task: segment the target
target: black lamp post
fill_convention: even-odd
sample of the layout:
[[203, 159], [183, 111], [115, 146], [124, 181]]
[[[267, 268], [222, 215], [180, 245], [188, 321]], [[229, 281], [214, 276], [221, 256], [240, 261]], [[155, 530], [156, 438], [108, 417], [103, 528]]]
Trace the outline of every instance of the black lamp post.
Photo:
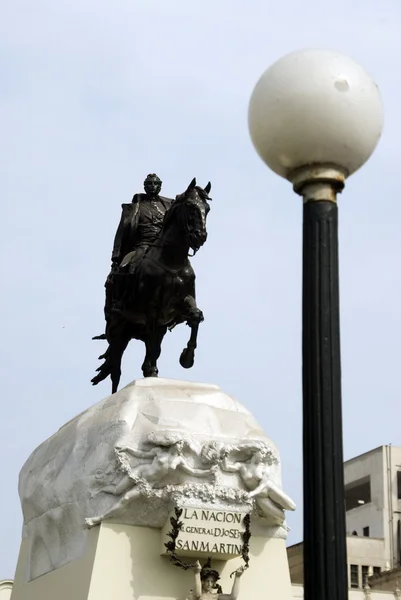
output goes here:
[[287, 55], [271, 66], [261, 77], [252, 94], [249, 110], [249, 128], [253, 143], [262, 160], [277, 174], [291, 181], [295, 191], [303, 197], [303, 309], [302, 313], [303, 409], [304, 539], [304, 600], [348, 600], [343, 464], [340, 340], [339, 311], [338, 222], [337, 195], [344, 187], [345, 179], [363, 165], [372, 153], [380, 137], [383, 120], [382, 104], [377, 86], [360, 66], [345, 56], [324, 50], [303, 50]]

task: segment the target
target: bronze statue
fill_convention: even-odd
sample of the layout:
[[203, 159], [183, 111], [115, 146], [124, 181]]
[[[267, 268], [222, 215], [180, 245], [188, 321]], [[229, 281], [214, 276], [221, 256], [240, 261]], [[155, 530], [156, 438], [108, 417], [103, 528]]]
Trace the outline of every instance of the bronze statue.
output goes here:
[[91, 383], [95, 385], [110, 375], [113, 394], [117, 389], [121, 374], [121, 358], [130, 340], [137, 339], [145, 343], [146, 353], [142, 368], [144, 377], [158, 376], [157, 362], [161, 351], [161, 344], [166, 331], [185, 321], [191, 328], [190, 339], [180, 358], [180, 363], [185, 369], [193, 366], [199, 324], [204, 318], [196, 304], [195, 295], [195, 274], [188, 259], [189, 249], [195, 254], [207, 239], [206, 220], [210, 208], [209, 202], [210, 182], [204, 189], [197, 186], [195, 178], [183, 194], [178, 195], [174, 201], [159, 196], [161, 181], [154, 173], [145, 179], [145, 194], [135, 195], [132, 204], [124, 204], [120, 224], [116, 234], [112, 257], [112, 269], [106, 283], [106, 333], [93, 339], [107, 339], [109, 346], [105, 353], [98, 358], [105, 359]]

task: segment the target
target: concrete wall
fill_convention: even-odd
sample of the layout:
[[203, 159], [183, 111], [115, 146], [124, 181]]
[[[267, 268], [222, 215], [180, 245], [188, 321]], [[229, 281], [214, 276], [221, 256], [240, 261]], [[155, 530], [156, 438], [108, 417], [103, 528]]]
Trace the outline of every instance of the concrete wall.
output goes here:
[[293, 546], [287, 547], [287, 555], [290, 572], [291, 582], [294, 584], [303, 584], [303, 544], [302, 542]]
[[[360, 566], [375, 567], [385, 568], [387, 561], [385, 553], [385, 543], [383, 539], [351, 536], [347, 536], [347, 552], [348, 574], [350, 580], [350, 565], [352, 564]], [[303, 543], [300, 543], [287, 548], [287, 554], [292, 584], [303, 584]], [[362, 571], [360, 568], [360, 579], [362, 576]]]
[[396, 569], [382, 573], [381, 573], [380, 577], [373, 577], [369, 578], [369, 584], [374, 591], [379, 590], [394, 591], [396, 587], [401, 585], [401, 567], [396, 568]]
[[390, 549], [393, 559], [391, 564], [392, 568], [400, 566], [400, 548], [398, 547], [397, 534], [398, 521], [401, 521], [401, 500], [398, 499], [397, 472], [401, 470], [401, 448], [391, 446], [387, 446], [388, 471], [389, 487], [391, 494], [389, 497], [390, 519], [390, 528], [393, 532], [392, 545]]
[[393, 568], [400, 564], [400, 549], [398, 545], [397, 536], [398, 521], [401, 520], [401, 502], [398, 498], [397, 479], [397, 472], [401, 470], [401, 448], [392, 446], [382, 446], [346, 462], [344, 468], [345, 485], [370, 475], [371, 483], [371, 502], [346, 512], [347, 533], [357, 532], [358, 536], [363, 536], [363, 527], [370, 526], [370, 537], [385, 538], [385, 553], [389, 566]]
[[380, 447], [346, 462], [344, 466], [344, 478], [346, 486], [351, 483], [369, 476], [371, 483], [371, 502], [346, 512], [346, 517], [347, 533], [351, 534], [355, 530], [359, 536], [363, 535], [363, 527], [370, 526], [370, 537], [383, 538], [390, 532], [384, 528], [388, 525], [388, 498], [386, 482], [385, 463], [385, 456], [384, 447]]
[[381, 567], [383, 570], [386, 566], [385, 543], [383, 539], [372, 538], [365, 537], [347, 536], [347, 560], [348, 564], [352, 564]]

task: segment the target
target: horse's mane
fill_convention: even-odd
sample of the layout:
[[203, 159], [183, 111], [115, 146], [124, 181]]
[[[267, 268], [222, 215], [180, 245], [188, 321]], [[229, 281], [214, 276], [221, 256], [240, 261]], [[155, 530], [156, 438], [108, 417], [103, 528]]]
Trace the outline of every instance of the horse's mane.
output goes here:
[[195, 188], [203, 200], [211, 200], [211, 199], [208, 194], [203, 188], [199, 186], [195, 186]]
[[[196, 185], [191, 189], [197, 191], [202, 200], [207, 201], [212, 199], [209, 197], [207, 192], [201, 187]], [[188, 191], [187, 189], [184, 193], [180, 194], [177, 195], [175, 201], [173, 201], [173, 205], [176, 201], [181, 202], [184, 201], [187, 197]]]

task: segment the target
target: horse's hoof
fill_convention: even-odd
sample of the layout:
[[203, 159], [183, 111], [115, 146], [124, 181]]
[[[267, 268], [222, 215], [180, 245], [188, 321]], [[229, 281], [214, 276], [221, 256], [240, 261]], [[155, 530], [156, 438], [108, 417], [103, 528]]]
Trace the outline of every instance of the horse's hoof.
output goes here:
[[194, 309], [191, 314], [187, 322], [187, 324], [191, 327], [198, 325], [204, 321], [204, 317], [203, 312], [199, 309]]
[[194, 364], [194, 350], [186, 348], [182, 351], [179, 361], [182, 367], [187, 369], [191, 368]]
[[156, 368], [151, 368], [143, 370], [143, 374], [144, 378], [154, 377], [158, 377], [158, 369]]

